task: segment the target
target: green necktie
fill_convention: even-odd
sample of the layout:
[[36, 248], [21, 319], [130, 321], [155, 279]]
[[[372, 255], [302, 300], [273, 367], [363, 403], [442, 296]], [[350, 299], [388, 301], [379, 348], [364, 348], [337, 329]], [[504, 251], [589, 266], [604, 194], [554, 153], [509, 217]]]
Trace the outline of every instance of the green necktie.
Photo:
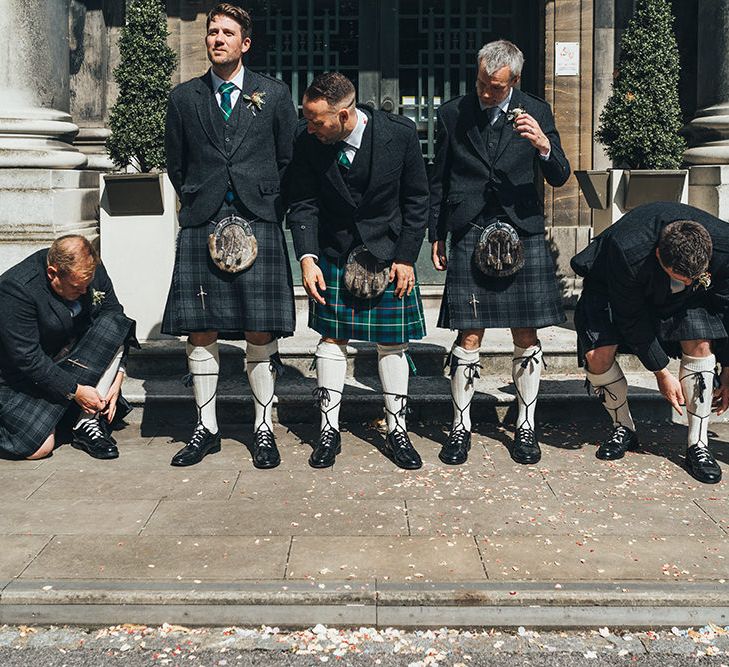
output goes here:
[[346, 142], [341, 142], [341, 147], [337, 155], [337, 162], [339, 166], [347, 170], [351, 168], [351, 162], [348, 157], [345, 151], [345, 147], [347, 146]]
[[231, 92], [236, 88], [235, 84], [228, 82], [224, 82], [219, 86], [218, 90], [221, 96], [220, 108], [225, 120], [227, 121], [232, 113]]

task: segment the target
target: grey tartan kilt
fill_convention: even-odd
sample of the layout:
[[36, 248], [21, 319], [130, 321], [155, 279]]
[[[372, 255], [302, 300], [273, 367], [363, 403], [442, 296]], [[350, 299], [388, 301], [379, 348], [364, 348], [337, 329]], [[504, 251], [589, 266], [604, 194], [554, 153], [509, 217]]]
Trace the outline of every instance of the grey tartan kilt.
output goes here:
[[[544, 234], [528, 235], [518, 230], [524, 248], [525, 262], [524, 267], [514, 275], [506, 278], [495, 278], [484, 275], [473, 261], [473, 253], [482, 232], [478, 226], [470, 225], [451, 236], [445, 287], [438, 322], [438, 327], [456, 330], [494, 328], [539, 328], [559, 324], [566, 321], [553, 258], [549, 250]], [[472, 302], [472, 296], [477, 300], [475, 314]], [[484, 227], [491, 220], [478, 223]]]
[[[214, 228], [215, 222], [180, 229], [171, 285], [167, 300], [161, 329], [163, 333], [178, 336], [194, 332], [217, 331], [220, 339], [244, 339], [244, 331], [269, 332], [276, 337], [291, 336], [295, 327], [295, 311], [291, 271], [283, 232], [279, 224], [257, 220], [251, 224], [258, 246], [258, 255], [252, 266], [237, 274], [223, 272], [214, 265], [208, 252], [208, 236]], [[222, 211], [217, 217], [221, 219], [231, 213]]]
[[[0, 384], [0, 449], [4, 454], [20, 458], [26, 458], [35, 452], [53, 432], [66, 411], [75, 407], [76, 403], [60, 397], [52, 398], [30, 382], [16, 385]], [[112, 313], [97, 318], [70, 351], [56, 363], [72, 376], [78, 384], [96, 386], [104, 372], [114, 358], [119, 348], [134, 340], [134, 321], [120, 313]]]

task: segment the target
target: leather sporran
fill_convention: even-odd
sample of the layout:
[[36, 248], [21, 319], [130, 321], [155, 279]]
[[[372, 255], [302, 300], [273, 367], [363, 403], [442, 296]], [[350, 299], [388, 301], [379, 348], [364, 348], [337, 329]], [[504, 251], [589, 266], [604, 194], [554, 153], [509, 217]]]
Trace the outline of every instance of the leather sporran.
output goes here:
[[250, 267], [254, 262], [257, 256], [257, 241], [251, 227], [250, 222], [236, 215], [231, 215], [218, 222], [208, 238], [208, 247], [211, 258], [215, 264], [220, 270], [230, 273], [238, 273]]
[[367, 250], [365, 246], [359, 245], [351, 251], [346, 262], [344, 274], [344, 282], [348, 291], [356, 297], [364, 299], [376, 298], [384, 293], [389, 283], [390, 263], [378, 259]]
[[523, 267], [525, 262], [523, 245], [516, 230], [509, 224], [501, 221], [497, 221], [484, 228], [474, 252], [474, 262], [485, 275], [492, 277], [508, 277], [514, 275]]

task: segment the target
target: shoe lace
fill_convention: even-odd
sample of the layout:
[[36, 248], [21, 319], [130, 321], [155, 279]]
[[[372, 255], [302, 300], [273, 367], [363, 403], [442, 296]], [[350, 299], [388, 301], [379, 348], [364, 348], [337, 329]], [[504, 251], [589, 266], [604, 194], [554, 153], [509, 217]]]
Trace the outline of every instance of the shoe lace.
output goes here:
[[201, 445], [204, 439], [206, 430], [202, 423], [198, 423], [196, 426], [191, 438], [188, 444], [188, 446], [197, 448]]
[[704, 447], [698, 446], [693, 446], [690, 450], [693, 458], [700, 464], [710, 463], [714, 463], [713, 457], [709, 451]]
[[610, 437], [607, 442], [613, 444], [622, 445], [624, 441], [629, 435], [629, 430], [627, 427], [620, 425], [616, 425], [613, 430]]
[[255, 432], [255, 442], [258, 448], [271, 448], [275, 446], [275, 442], [273, 434], [270, 430], [261, 428]]
[[399, 429], [397, 429], [390, 433], [396, 447], [400, 449], [409, 449], [413, 446], [407, 434], [407, 433]]
[[335, 446], [337, 438], [337, 431], [331, 428], [327, 428], [321, 432], [319, 441], [322, 448], [329, 448]]
[[459, 447], [463, 447], [467, 440], [469, 433], [467, 430], [461, 428], [451, 432], [449, 439], [450, 443], [454, 446]]
[[89, 419], [82, 422], [81, 428], [88, 436], [95, 440], [98, 439], [102, 439], [106, 437], [104, 433], [101, 428], [97, 419]]
[[523, 444], [532, 445], [536, 441], [534, 430], [529, 426], [521, 426], [516, 429], [516, 438], [520, 440]]

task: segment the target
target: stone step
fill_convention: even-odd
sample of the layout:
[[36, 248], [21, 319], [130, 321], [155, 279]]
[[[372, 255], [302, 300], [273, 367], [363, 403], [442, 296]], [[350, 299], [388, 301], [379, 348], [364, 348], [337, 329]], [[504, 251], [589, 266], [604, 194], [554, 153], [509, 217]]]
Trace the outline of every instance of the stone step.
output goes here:
[[60, 188], [16, 190], [0, 190], [2, 197], [3, 205], [0, 211], [0, 224], [12, 224], [28, 218], [28, 213], [32, 211], [32, 219], [34, 224], [52, 224], [57, 221], [82, 220], [94, 219], [97, 213], [98, 205], [98, 188], [89, 187], [87, 188]]

